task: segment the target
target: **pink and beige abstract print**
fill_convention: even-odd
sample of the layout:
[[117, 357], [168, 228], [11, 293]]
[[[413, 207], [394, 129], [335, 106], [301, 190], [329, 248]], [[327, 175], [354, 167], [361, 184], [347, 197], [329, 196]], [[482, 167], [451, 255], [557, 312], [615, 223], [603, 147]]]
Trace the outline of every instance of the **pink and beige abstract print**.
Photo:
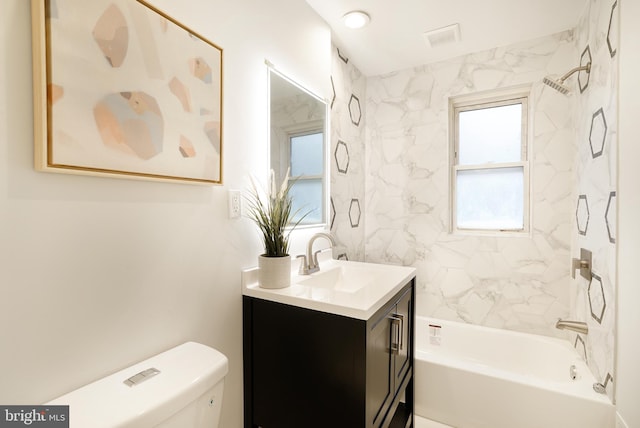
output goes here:
[[46, 5], [46, 24], [49, 30], [47, 44], [50, 66], [47, 82], [47, 107], [50, 112], [48, 158], [51, 167], [68, 167], [90, 171], [217, 183], [221, 182], [222, 50], [137, 0], [43, 0]]

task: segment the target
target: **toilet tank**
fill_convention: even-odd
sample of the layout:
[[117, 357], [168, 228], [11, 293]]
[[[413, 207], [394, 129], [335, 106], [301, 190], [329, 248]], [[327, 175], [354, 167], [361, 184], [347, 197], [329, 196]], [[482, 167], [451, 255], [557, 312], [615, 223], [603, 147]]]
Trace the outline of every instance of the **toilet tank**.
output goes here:
[[52, 400], [46, 404], [57, 405], [69, 405], [69, 416], [70, 428], [160, 427], [165, 428], [216, 428], [219, 421], [223, 394], [224, 378], [228, 371], [228, 359], [220, 352], [207, 346], [193, 342], [188, 342]]

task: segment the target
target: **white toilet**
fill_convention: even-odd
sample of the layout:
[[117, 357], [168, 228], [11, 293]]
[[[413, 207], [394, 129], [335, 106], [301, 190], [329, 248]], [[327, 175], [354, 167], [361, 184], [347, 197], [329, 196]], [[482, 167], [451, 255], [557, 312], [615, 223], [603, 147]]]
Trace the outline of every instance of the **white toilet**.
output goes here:
[[174, 428], [214, 428], [218, 426], [223, 395], [224, 379], [228, 371], [228, 358], [218, 351], [207, 346], [193, 342], [188, 342], [55, 399], [45, 404], [58, 405], [69, 405], [69, 416], [70, 428], [112, 428], [119, 427], [136, 428], [151, 427]]

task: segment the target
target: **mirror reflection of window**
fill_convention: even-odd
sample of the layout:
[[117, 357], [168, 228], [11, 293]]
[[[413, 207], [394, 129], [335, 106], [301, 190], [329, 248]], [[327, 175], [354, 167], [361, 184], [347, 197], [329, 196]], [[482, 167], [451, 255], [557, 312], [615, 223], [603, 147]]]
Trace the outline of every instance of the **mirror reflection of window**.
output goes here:
[[300, 223], [302, 225], [321, 225], [326, 223], [327, 195], [326, 153], [328, 149], [326, 141], [326, 103], [322, 100], [272, 69], [269, 69], [270, 87], [270, 168], [274, 170], [277, 182], [281, 181], [289, 168], [293, 183], [290, 192], [293, 203], [293, 211], [299, 213], [292, 219], [295, 224], [302, 214], [308, 213]]
[[323, 215], [324, 183], [324, 135], [321, 128], [304, 133], [290, 136], [290, 159], [291, 175], [294, 182], [291, 189], [293, 204], [293, 211], [299, 213], [292, 219], [296, 223], [303, 213], [309, 212], [299, 224], [319, 224], [324, 222]]

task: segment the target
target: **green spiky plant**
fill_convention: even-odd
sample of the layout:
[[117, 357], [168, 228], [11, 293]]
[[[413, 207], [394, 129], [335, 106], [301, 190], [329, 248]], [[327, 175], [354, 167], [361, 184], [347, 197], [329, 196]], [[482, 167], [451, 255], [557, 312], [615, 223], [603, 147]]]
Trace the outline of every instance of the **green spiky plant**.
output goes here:
[[308, 213], [303, 214], [293, 225], [292, 220], [301, 210], [292, 211], [292, 201], [289, 192], [293, 183], [289, 178], [290, 171], [289, 169], [278, 190], [276, 185], [274, 170], [271, 171], [269, 191], [259, 191], [255, 181], [251, 179], [252, 190], [247, 198], [248, 206], [248, 215], [257, 225], [262, 235], [265, 250], [264, 257], [283, 257], [288, 255], [290, 234]]

